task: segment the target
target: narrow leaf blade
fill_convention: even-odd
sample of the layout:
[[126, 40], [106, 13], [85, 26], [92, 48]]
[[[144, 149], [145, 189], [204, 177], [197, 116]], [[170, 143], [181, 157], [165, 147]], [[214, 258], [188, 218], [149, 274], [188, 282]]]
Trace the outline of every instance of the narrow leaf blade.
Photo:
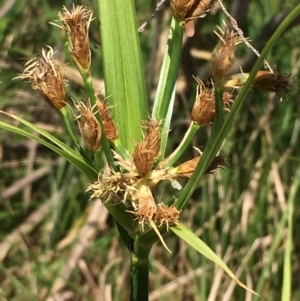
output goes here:
[[219, 265], [231, 278], [237, 282], [237, 284], [256, 295], [258, 294], [254, 292], [254, 291], [250, 289], [238, 279], [225, 263], [224, 263], [220, 257], [216, 254], [199, 238], [189, 229], [187, 228], [182, 224], [178, 224], [178, 225], [170, 227], [171, 231], [173, 232], [201, 254], [208, 258], [210, 260]]

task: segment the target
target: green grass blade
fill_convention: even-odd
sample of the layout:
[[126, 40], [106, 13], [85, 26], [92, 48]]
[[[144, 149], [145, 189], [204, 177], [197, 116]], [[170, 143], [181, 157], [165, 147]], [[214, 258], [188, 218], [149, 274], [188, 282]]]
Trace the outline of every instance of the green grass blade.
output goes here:
[[[68, 146], [54, 137], [50, 134], [46, 132], [45, 137], [51, 140], [56, 140], [56, 146], [49, 142], [33, 134], [14, 126], [4, 122], [0, 121], [0, 127], [6, 130], [23, 136], [35, 140], [41, 144], [44, 145], [69, 161], [77, 167], [81, 171], [85, 174], [91, 179], [95, 179], [97, 176], [97, 172], [88, 164], [84, 160], [81, 156]], [[36, 130], [40, 133], [45, 131], [40, 130], [35, 126], [29, 127]], [[22, 122], [22, 119], [18, 117], [18, 121]], [[30, 123], [23, 120], [25, 123], [30, 124]]]
[[160, 153], [160, 157], [163, 158], [165, 153], [170, 126], [171, 116], [172, 118], [175, 96], [176, 84], [177, 78], [181, 55], [181, 49], [183, 33], [183, 27], [181, 23], [172, 18], [168, 42], [165, 53], [160, 73], [156, 96], [153, 107], [152, 115], [152, 119], [160, 120], [160, 119], [164, 120], [164, 124], [162, 128], [162, 135]]
[[103, 53], [106, 96], [110, 96], [113, 106], [112, 111], [119, 132], [122, 145], [128, 150], [132, 152], [134, 146], [132, 141], [138, 141], [142, 139], [141, 125], [141, 121], [146, 120], [148, 116], [145, 79], [142, 61], [134, 7], [134, 2], [131, 0], [98, 0], [99, 14], [100, 21], [101, 43]]
[[165, 53], [161, 70], [159, 80], [156, 96], [154, 103], [152, 114], [152, 119], [165, 119], [176, 83], [180, 61], [182, 40], [183, 34], [183, 25], [178, 21], [172, 18], [169, 36], [168, 43]]
[[[10, 115], [12, 117], [18, 120], [47, 138], [52, 142], [54, 141], [56, 145], [55, 145], [33, 134], [9, 124], [4, 122], [0, 122], [0, 128], [4, 129], [31, 139], [33, 139], [52, 150], [62, 157], [69, 161], [92, 180], [97, 178], [97, 172], [76, 152], [68, 146], [50, 134], [40, 129], [34, 125], [16, 116]], [[128, 214], [122, 204], [118, 205], [114, 205], [104, 204], [108, 210], [115, 218], [126, 231], [133, 236], [136, 230], [135, 223], [132, 219]]]
[[[12, 272], [1, 263], [0, 264], [0, 271], [2, 272], [1, 274], [5, 276], [5, 278], [11, 281], [11, 285], [17, 290], [19, 295], [22, 295], [22, 299], [23, 297], [25, 301], [27, 298], [27, 300], [38, 301], [38, 299], [26, 284], [22, 283], [22, 280], [18, 279]], [[0, 291], [0, 296], [2, 297], [1, 293]], [[6, 299], [7, 301], [6, 297], [4, 300]]]
[[[272, 264], [274, 262], [276, 250], [277, 250], [280, 244], [286, 226], [287, 220], [289, 227], [289, 232], [287, 237], [286, 244], [287, 250], [285, 250], [284, 265], [284, 276], [282, 292], [282, 296], [281, 300], [290, 300], [292, 299], [285, 297], [291, 295], [291, 273], [291, 268], [290, 264], [291, 256], [291, 245], [292, 239], [290, 236], [292, 233], [292, 219], [293, 203], [296, 199], [298, 190], [300, 186], [300, 169], [299, 167], [295, 175], [295, 179], [293, 184], [291, 187], [290, 194], [288, 200], [288, 206], [282, 215], [280, 221], [276, 227], [276, 231], [273, 236], [271, 245], [268, 252], [268, 256], [261, 272], [259, 278], [257, 282], [256, 291], [259, 294], [261, 294], [268, 278], [269, 271]], [[258, 301], [261, 299], [255, 296], [253, 301]], [[287, 279], [284, 278], [287, 277]]]
[[196, 250], [201, 254], [221, 267], [232, 279], [236, 281], [238, 285], [239, 285], [245, 289], [252, 292], [252, 293], [257, 294], [252, 290], [250, 289], [240, 281], [237, 278], [234, 274], [218, 255], [213, 252], [206, 244], [189, 229], [187, 228], [182, 224], [178, 224], [178, 225], [170, 227], [170, 230]]
[[283, 281], [283, 285], [281, 299], [282, 301], [287, 300], [291, 300], [292, 281], [291, 277], [292, 275], [291, 260], [293, 240], [293, 221], [294, 207], [294, 203], [297, 197], [297, 192], [299, 188], [300, 184], [300, 169], [299, 167], [295, 175], [294, 182], [291, 187], [290, 194], [288, 200], [287, 210], [287, 214], [288, 232], [285, 244], [284, 253], [284, 258]]

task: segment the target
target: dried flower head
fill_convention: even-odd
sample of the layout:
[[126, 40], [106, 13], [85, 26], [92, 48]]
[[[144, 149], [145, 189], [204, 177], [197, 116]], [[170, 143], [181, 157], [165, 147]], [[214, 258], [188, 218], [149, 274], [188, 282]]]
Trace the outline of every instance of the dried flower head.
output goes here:
[[155, 224], [159, 226], [166, 225], [168, 230], [168, 227], [171, 225], [177, 224], [179, 218], [180, 212], [177, 208], [170, 206], [172, 207], [168, 207], [166, 204], [162, 203], [158, 203], [160, 204], [157, 204], [155, 216]]
[[173, 16], [184, 24], [189, 21], [200, 17], [204, 17], [205, 15], [208, 11], [214, 1], [215, 0], [170, 0], [170, 4]]
[[89, 44], [89, 39], [88, 35], [90, 23], [92, 20], [92, 11], [83, 6], [75, 6], [73, 3], [73, 7], [71, 11], [68, 11], [66, 7], [63, 7], [63, 13], [59, 13], [58, 15], [64, 26], [59, 26], [67, 31], [68, 37], [68, 43], [70, 52], [79, 69], [89, 70], [91, 62], [91, 56]]
[[226, 26], [224, 29], [218, 28], [219, 32], [215, 31], [213, 32], [220, 38], [220, 42], [215, 49], [212, 55], [212, 68], [214, 77], [218, 79], [223, 79], [233, 64], [235, 60], [236, 46], [243, 41], [239, 35], [234, 31], [230, 29]]
[[135, 150], [133, 156], [133, 161], [136, 167], [140, 172], [141, 174], [145, 175], [152, 169], [154, 161], [156, 160], [159, 154], [161, 139], [160, 129], [161, 121], [151, 120], [144, 125], [145, 136], [142, 142], [136, 145]]
[[[215, 111], [215, 90], [213, 85], [212, 88], [206, 87], [200, 79], [196, 78], [196, 79], [199, 84], [197, 88], [197, 94], [195, 102], [192, 109], [192, 120], [197, 123], [201, 125], [205, 125], [209, 124], [214, 121]], [[232, 95], [229, 91], [225, 90], [223, 94], [223, 108], [224, 112], [230, 112], [230, 106], [233, 102]]]
[[103, 124], [107, 138], [110, 141], [108, 142], [112, 142], [117, 139], [119, 135], [114, 122], [111, 116], [109, 109], [104, 101], [101, 101], [97, 95], [97, 106], [102, 119]]
[[60, 111], [66, 106], [66, 97], [65, 82], [63, 78], [63, 66], [53, 57], [55, 53], [51, 47], [47, 45], [47, 49], [43, 48], [40, 54], [35, 58], [28, 61], [25, 65], [25, 69], [23, 73], [16, 78], [27, 79], [31, 84], [33, 89], [38, 90], [42, 94], [45, 99], [51, 106]]
[[104, 169], [99, 173], [98, 177], [98, 181], [92, 183], [88, 186], [87, 191], [93, 191], [91, 198], [99, 197], [103, 203], [111, 203], [116, 204], [121, 202], [125, 202], [128, 199], [135, 199], [135, 195], [137, 191], [134, 185], [135, 181], [133, 178], [121, 173], [114, 171], [110, 169]]
[[135, 210], [133, 211], [128, 211], [134, 214], [141, 225], [143, 231], [144, 229], [145, 224], [146, 224], [153, 220], [154, 215], [156, 211], [156, 204], [153, 197], [152, 193], [150, 189], [147, 185], [141, 183], [138, 187], [136, 195], [137, 201], [136, 199], [137, 204], [133, 203]]
[[93, 152], [99, 149], [100, 148], [101, 132], [101, 127], [94, 114], [90, 104], [86, 104], [82, 102], [75, 106], [78, 110], [80, 114], [76, 119], [78, 120], [78, 124], [81, 135], [88, 149]]
[[260, 89], [264, 91], [274, 92], [278, 95], [282, 94], [282, 92], [286, 92], [286, 93], [292, 88], [291, 81], [290, 77], [264, 70], [262, 70], [257, 73], [254, 81], [253, 84], [254, 87]]

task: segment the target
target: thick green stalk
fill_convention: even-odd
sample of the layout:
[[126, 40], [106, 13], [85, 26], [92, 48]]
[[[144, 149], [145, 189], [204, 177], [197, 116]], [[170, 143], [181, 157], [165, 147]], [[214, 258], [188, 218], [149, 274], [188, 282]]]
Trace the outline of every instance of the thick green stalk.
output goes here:
[[133, 253], [132, 252], [131, 260], [130, 283], [130, 301], [148, 301], [149, 289], [149, 269], [148, 264], [149, 266], [149, 261], [148, 257], [144, 258], [139, 257]]

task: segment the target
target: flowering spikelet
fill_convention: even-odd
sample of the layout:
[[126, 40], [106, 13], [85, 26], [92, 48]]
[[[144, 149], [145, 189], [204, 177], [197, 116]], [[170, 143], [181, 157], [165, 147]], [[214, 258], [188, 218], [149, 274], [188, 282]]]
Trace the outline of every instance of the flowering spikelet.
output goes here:
[[99, 173], [98, 177], [98, 181], [91, 183], [88, 187], [87, 191], [93, 191], [91, 198], [99, 197], [103, 203], [111, 203], [116, 204], [121, 202], [125, 202], [128, 199], [135, 199], [135, 195], [137, 191], [134, 187], [134, 179], [124, 174], [114, 171], [110, 169], [105, 169]]
[[191, 20], [204, 16], [206, 14], [214, 0], [170, 0], [170, 4], [173, 16], [184, 24], [190, 20]]
[[142, 226], [143, 231], [144, 229], [144, 225], [153, 220], [154, 215], [156, 211], [156, 204], [153, 197], [152, 193], [150, 189], [147, 185], [141, 184], [138, 188], [138, 192], [136, 193], [137, 201], [137, 205], [134, 205], [135, 209], [135, 211], [129, 211], [131, 212], [136, 216], [139, 222]]
[[77, 117], [79, 129], [81, 133], [81, 135], [88, 149], [93, 152], [99, 149], [100, 148], [101, 132], [101, 127], [99, 123], [95, 117], [91, 107], [89, 103], [87, 104], [82, 103], [84, 102], [80, 102], [80, 104], [75, 106], [81, 114]]
[[[177, 167], [173, 169], [173, 173], [174, 171], [178, 176], [183, 177], [190, 178], [192, 175], [198, 163], [201, 158], [201, 155], [183, 163]], [[222, 168], [225, 164], [225, 160], [223, 155], [219, 154], [214, 158], [212, 162], [206, 170], [204, 174], [208, 174], [213, 172], [218, 169]]]
[[260, 89], [264, 91], [274, 92], [278, 95], [279, 95], [283, 92], [288, 92], [291, 88], [292, 87], [290, 78], [277, 73], [269, 72], [271, 71], [262, 70], [257, 73], [254, 81], [253, 84], [254, 87]]
[[174, 207], [169, 207], [165, 204], [163, 203], [159, 203], [158, 205], [157, 203], [155, 218], [155, 224], [159, 226], [166, 225], [168, 230], [170, 225], [173, 225], [178, 223], [179, 215], [180, 215], [180, 211]]
[[70, 52], [79, 69], [89, 70], [91, 62], [91, 56], [89, 44], [89, 39], [88, 34], [90, 23], [92, 20], [92, 11], [83, 6], [77, 6], [73, 5], [72, 11], [68, 11], [66, 7], [63, 7], [63, 13], [59, 13], [58, 15], [63, 24], [64, 25], [59, 27], [64, 28], [68, 35], [69, 41], [68, 43]]
[[220, 32], [214, 31], [219, 38], [220, 42], [215, 49], [212, 56], [212, 68], [214, 77], [218, 79], [223, 79], [233, 64], [235, 59], [236, 46], [243, 41], [240, 37], [235, 31], [231, 30], [226, 26], [224, 30], [219, 27], [217, 27]]
[[235, 74], [228, 76], [224, 79], [222, 83], [224, 88], [234, 88], [236, 89], [242, 87], [246, 82], [249, 77], [249, 73], [239, 73]]
[[108, 142], [112, 142], [118, 138], [118, 132], [116, 128], [116, 126], [111, 116], [109, 109], [106, 104], [106, 103], [100, 100], [98, 96], [97, 98], [97, 106], [102, 119], [103, 124], [107, 138], [110, 141]]
[[145, 124], [144, 128], [145, 132], [145, 136], [142, 142], [136, 145], [135, 150], [133, 156], [133, 161], [136, 167], [141, 174], [145, 175], [152, 169], [154, 161], [156, 160], [159, 154], [161, 138], [160, 129], [161, 121], [151, 120]]
[[28, 79], [32, 86], [32, 88], [39, 91], [50, 105], [59, 111], [61, 111], [66, 105], [66, 97], [65, 82], [63, 79], [63, 68], [61, 64], [56, 60], [53, 57], [55, 53], [51, 47], [47, 46], [48, 50], [43, 48], [39, 56], [31, 60], [26, 63], [24, 72], [16, 78]]
[[[201, 125], [206, 125], [213, 122], [215, 114], [215, 92], [214, 87], [210, 88], [206, 87], [202, 81], [196, 78], [197, 82], [199, 83], [198, 88], [196, 99], [192, 109], [192, 120], [197, 123]], [[224, 91], [223, 96], [223, 108], [224, 112], [230, 112], [229, 107], [233, 102], [231, 93], [228, 91]]]

